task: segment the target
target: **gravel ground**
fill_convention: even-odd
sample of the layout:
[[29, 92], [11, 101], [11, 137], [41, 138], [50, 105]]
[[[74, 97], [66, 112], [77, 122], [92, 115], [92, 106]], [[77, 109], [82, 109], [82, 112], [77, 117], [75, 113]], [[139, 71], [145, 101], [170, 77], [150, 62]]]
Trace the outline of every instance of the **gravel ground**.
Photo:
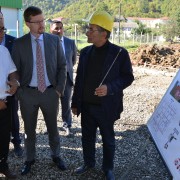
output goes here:
[[[124, 111], [121, 116], [120, 120], [116, 121], [115, 125], [116, 141], [115, 170], [114, 168], [116, 180], [170, 180], [171, 177], [158, 152], [151, 138], [146, 125], [147, 122], [159, 102], [169, 86], [177, 70], [171, 71], [146, 68], [133, 67], [134, 70], [135, 80], [131, 86], [124, 91]], [[64, 172], [60, 171], [51, 161], [48, 140], [48, 135], [43, 134], [46, 130], [42, 114], [40, 112], [38, 117], [37, 134], [37, 143], [36, 148], [37, 152], [36, 163], [32, 167], [31, 173], [26, 176], [20, 176], [20, 170], [25, 159], [14, 157], [12, 149], [12, 144], [10, 144], [9, 163], [10, 167], [16, 171], [18, 175], [18, 179], [23, 180], [29, 179], [36, 180], [53, 180], [57, 179], [62, 180], [100, 180], [104, 179], [103, 173], [101, 172], [102, 152], [102, 144], [99, 132], [97, 132], [97, 150], [96, 154], [97, 158], [96, 168], [85, 174], [86, 175], [76, 176], [73, 173], [73, 169], [77, 167], [83, 163], [81, 143], [81, 135], [80, 118], [73, 117], [74, 121], [72, 128], [73, 136], [69, 137], [65, 137], [65, 132], [61, 130], [62, 120], [59, 112], [58, 123], [61, 145], [61, 156], [68, 166], [68, 170]], [[20, 133], [23, 139], [23, 123], [19, 112], [21, 127]], [[22, 141], [22, 146], [24, 145]]]

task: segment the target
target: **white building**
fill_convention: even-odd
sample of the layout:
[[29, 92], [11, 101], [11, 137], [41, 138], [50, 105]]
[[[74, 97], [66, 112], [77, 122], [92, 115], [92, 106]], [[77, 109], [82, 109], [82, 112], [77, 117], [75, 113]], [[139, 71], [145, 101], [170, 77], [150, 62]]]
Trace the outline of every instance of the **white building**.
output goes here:
[[158, 28], [160, 24], [166, 24], [169, 19], [168, 17], [156, 18], [147, 18], [133, 17], [127, 17], [127, 22], [135, 22], [135, 20], [137, 20], [141, 22], [141, 23], [146, 25], [146, 27], [151, 28]]
[[5, 25], [5, 28], [7, 28], [7, 34], [9, 34], [16, 37], [19, 37], [23, 35], [23, 17], [22, 4], [22, 0], [0, 0], [0, 11], [3, 13]]

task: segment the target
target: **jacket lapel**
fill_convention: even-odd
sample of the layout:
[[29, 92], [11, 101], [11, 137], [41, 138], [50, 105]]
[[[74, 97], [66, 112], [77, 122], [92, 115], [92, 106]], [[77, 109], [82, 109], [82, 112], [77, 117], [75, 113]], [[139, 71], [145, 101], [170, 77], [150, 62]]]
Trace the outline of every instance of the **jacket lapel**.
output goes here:
[[28, 51], [25, 51], [25, 52], [27, 59], [27, 63], [30, 65], [27, 65], [31, 68], [31, 72], [32, 72], [33, 66], [33, 54], [32, 45], [30, 32], [28, 35], [27, 33], [26, 40], [26, 47], [24, 48]]
[[44, 46], [44, 51], [45, 55], [46, 67], [49, 66], [48, 62], [50, 62], [46, 60], [51, 59], [51, 57], [49, 57], [51, 54], [51, 49], [49, 45], [52, 43], [49, 41], [48, 35], [47, 37], [46, 33], [43, 34], [44, 38], [43, 36]]
[[113, 52], [113, 47], [112, 49], [111, 43], [110, 43], [106, 58], [105, 59], [102, 71], [102, 79], [104, 77], [111, 65], [114, 59], [113, 55], [111, 54], [115, 54]]

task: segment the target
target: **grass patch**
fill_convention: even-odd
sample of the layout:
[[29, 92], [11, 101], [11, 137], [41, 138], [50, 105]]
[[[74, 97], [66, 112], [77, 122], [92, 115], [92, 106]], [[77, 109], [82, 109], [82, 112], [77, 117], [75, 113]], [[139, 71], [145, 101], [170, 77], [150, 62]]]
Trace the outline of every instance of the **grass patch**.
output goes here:
[[[119, 44], [117, 43], [113, 43], [117, 45], [118, 45], [127, 49], [129, 53], [130, 52], [135, 51], [139, 46], [141, 44], [137, 43], [134, 43], [130, 41], [125, 41], [127, 42], [123, 42]], [[90, 45], [92, 44], [87, 42], [87, 37], [85, 36], [81, 36], [83, 37], [78, 37], [77, 43], [76, 44], [78, 51], [79, 51], [85, 47]], [[72, 39], [74, 38], [72, 37], [71, 37]], [[110, 40], [111, 42], [111, 39]]]

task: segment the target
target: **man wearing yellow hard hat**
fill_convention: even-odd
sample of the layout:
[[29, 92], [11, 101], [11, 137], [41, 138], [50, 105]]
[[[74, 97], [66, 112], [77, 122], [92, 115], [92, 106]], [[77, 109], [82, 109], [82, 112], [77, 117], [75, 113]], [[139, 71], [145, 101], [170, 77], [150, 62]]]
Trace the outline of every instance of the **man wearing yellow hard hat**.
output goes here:
[[107, 180], [114, 180], [115, 178], [113, 170], [114, 168], [115, 140], [114, 123], [120, 116], [120, 115], [123, 110], [123, 90], [130, 85], [134, 79], [131, 62], [127, 50], [123, 48], [111, 43], [108, 39], [110, 36], [113, 26], [113, 18], [106, 11], [96, 11], [91, 17], [89, 21], [89, 25], [86, 33], [88, 42], [93, 44], [81, 50], [77, 72], [77, 73], [72, 101], [72, 112], [78, 116], [81, 112], [82, 140], [83, 154], [84, 164], [74, 171], [75, 174], [79, 175], [84, 173], [95, 167], [95, 150], [96, 134], [97, 128], [99, 128], [103, 144], [103, 152], [102, 169]]

